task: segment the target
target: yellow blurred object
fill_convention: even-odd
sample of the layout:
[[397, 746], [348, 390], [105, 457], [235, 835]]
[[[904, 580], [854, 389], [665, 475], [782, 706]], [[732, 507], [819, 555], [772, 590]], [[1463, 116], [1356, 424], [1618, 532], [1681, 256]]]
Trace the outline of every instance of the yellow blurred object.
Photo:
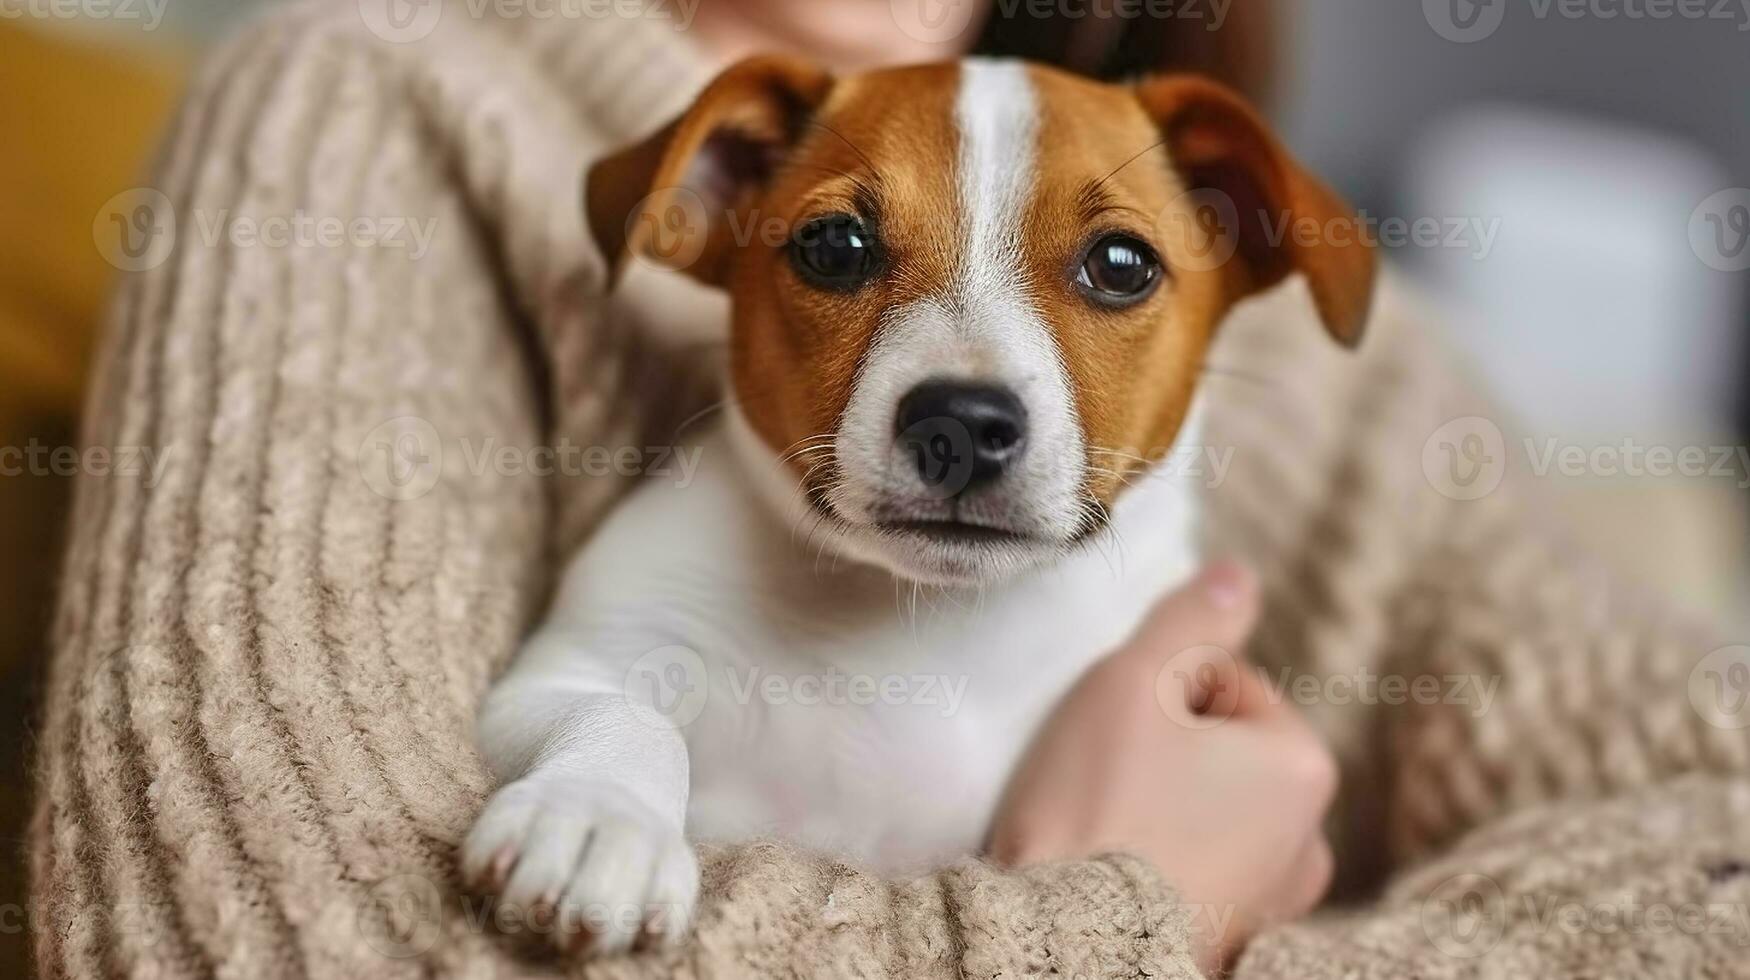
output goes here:
[[[145, 50], [77, 36], [22, 20], [0, 18], [0, 238], [0, 449], [66, 445], [74, 440], [89, 356], [118, 270], [104, 260], [93, 232], [94, 222], [110, 198], [144, 181], [151, 155], [179, 91], [183, 58], [159, 45]], [[21, 472], [14, 452], [0, 470], [0, 720], [0, 840], [22, 841], [28, 802], [25, 768], [36, 714], [35, 695], [42, 681], [52, 594], [72, 481], [66, 477]], [[28, 976], [27, 933], [48, 924], [31, 921], [27, 930], [0, 929], [0, 976]], [[19, 849], [13, 847], [0, 863], [0, 907], [27, 908]]]
[[182, 74], [180, 57], [156, 48], [149, 51], [73, 37], [20, 20], [0, 19], [0, 131], [8, 134], [6, 151], [0, 153], [0, 394], [0, 433], [11, 435], [10, 414], [19, 410], [76, 413], [96, 326], [117, 270], [106, 262], [94, 242], [93, 223], [107, 199], [144, 181], [148, 158], [172, 108]]

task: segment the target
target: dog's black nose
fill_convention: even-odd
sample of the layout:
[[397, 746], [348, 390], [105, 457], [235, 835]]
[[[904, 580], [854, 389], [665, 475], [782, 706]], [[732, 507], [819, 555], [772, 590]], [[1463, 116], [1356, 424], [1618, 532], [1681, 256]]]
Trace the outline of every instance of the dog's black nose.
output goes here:
[[932, 491], [953, 497], [1000, 476], [1021, 457], [1026, 437], [1026, 409], [1019, 399], [1004, 386], [938, 379], [921, 383], [901, 400], [895, 422], [898, 443], [912, 454], [920, 476]]

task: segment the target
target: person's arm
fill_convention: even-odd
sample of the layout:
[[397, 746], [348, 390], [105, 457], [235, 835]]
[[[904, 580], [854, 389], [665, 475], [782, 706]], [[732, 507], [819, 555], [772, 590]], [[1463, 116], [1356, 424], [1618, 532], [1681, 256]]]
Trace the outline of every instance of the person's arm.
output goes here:
[[[1395, 867], [1436, 855], [1468, 833], [1528, 807], [1624, 795], [1695, 772], [1738, 778], [1750, 773], [1750, 709], [1707, 711], [1708, 665], [1730, 667], [1729, 640], [1678, 609], [1651, 584], [1637, 584], [1596, 559], [1562, 513], [1559, 477], [1539, 474], [1535, 461], [1546, 433], [1529, 431], [1479, 391], [1462, 359], [1445, 353], [1431, 308], [1395, 286], [1388, 291], [1363, 357], [1330, 371], [1331, 359], [1304, 359], [1271, 338], [1277, 363], [1257, 366], [1267, 378], [1322, 376], [1324, 407], [1299, 414], [1307, 474], [1275, 485], [1276, 503], [1215, 491], [1219, 506], [1273, 507], [1309, 485], [1321, 501], [1294, 545], [1276, 551], [1267, 579], [1273, 601], [1254, 653], [1274, 667], [1288, 661], [1308, 675], [1376, 683], [1373, 688], [1313, 686], [1307, 708], [1352, 761], [1365, 757], [1376, 778], [1355, 787], [1378, 798], [1377, 822], [1359, 821]], [[1288, 382], [1282, 391], [1285, 411], [1307, 402]], [[1233, 484], [1253, 478], [1238, 471], [1260, 461], [1235, 454]], [[1248, 522], [1259, 528], [1269, 520], [1253, 512]], [[1395, 695], [1376, 682], [1395, 680]]]
[[[390, 57], [360, 40], [357, 20], [300, 4], [223, 48], [196, 84], [150, 182], [165, 203], [126, 216], [174, 247], [122, 280], [88, 404], [85, 441], [152, 464], [138, 474], [83, 475], [72, 520], [38, 762], [42, 776], [31, 842], [36, 954], [42, 976], [415, 976], [427, 967], [381, 953], [367, 938], [379, 882], [404, 876], [447, 887], [450, 848], [489, 786], [471, 744], [472, 701], [519, 631], [539, 581], [546, 506], [537, 480], [468, 465], [462, 446], [531, 447], [540, 438], [524, 353], [469, 201]], [[430, 955], [448, 963], [496, 955], [488, 938], [461, 930]]]
[[[1283, 307], [1260, 307], [1234, 324], [1213, 362], [1247, 375], [1211, 378], [1212, 391], [1250, 403], [1241, 412], [1212, 411], [1215, 446], [1238, 446], [1225, 484], [1210, 494], [1221, 543], [1261, 562], [1267, 611], [1251, 651], [1283, 696], [1307, 712], [1336, 747], [1344, 768], [1344, 798], [1337, 807], [1339, 877], [1355, 896], [1383, 886], [1387, 900], [1258, 936], [1234, 975], [1242, 980], [1359, 975], [1699, 976], [1722, 949], [1720, 937], [1638, 923], [1625, 928], [1562, 922], [1577, 906], [1618, 909], [1642, 900], [1717, 911], [1744, 900], [1731, 870], [1750, 816], [1750, 711], [1708, 709], [1710, 656], [1728, 683], [1733, 656], [1724, 643], [1598, 567], [1582, 547], [1567, 544], [1510, 419], [1467, 384], [1460, 359], [1443, 356], [1428, 308], [1390, 282], [1360, 358], [1345, 360], [1298, 343], [1273, 322]], [[1449, 956], [1439, 922], [1449, 904], [1479, 908], [1464, 875], [1481, 875], [1489, 902], [1499, 888], [1503, 939]], [[1294, 446], [1291, 456], [1248, 451], [1258, 446]], [[1401, 683], [1391, 704], [1382, 695], [1385, 677]], [[1417, 681], [1435, 683], [1432, 694], [1411, 695]], [[1459, 918], [1461, 932], [1483, 921]]]
[[1529, 807], [1631, 795], [1690, 774], [1711, 774], [1737, 781], [1750, 793], [1750, 708], [1732, 705], [1731, 666], [1750, 662], [1724, 638], [1669, 609], [1668, 603], [1590, 563], [1580, 548], [1564, 548], [1509, 497], [1511, 477], [1497, 501], [1453, 504], [1451, 542], [1429, 555], [1408, 588], [1418, 601], [1395, 641], [1397, 670], [1448, 678], [1475, 678], [1470, 691], [1487, 693], [1407, 706], [1385, 718], [1392, 805], [1392, 846], [1401, 860], [1438, 853], [1475, 829], [1489, 827]]
[[1266, 932], [1255, 939], [1233, 974], [1235, 980], [1338, 980], [1355, 976], [1428, 977], [1639, 977], [1674, 980], [1742, 976], [1750, 945], [1750, 789], [1743, 777], [1693, 775], [1675, 778], [1608, 798], [1532, 805], [1477, 831], [1393, 883], [1381, 900], [1360, 914], [1316, 918]]

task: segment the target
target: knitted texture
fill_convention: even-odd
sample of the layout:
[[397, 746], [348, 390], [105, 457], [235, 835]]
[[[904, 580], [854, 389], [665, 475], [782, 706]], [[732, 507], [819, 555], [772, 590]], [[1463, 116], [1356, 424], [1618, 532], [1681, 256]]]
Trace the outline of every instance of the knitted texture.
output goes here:
[[[615, 474], [545, 475], [490, 460], [559, 445], [617, 450], [659, 446], [715, 399], [711, 353], [672, 340], [722, 316], [722, 299], [661, 278], [604, 297], [602, 264], [581, 229], [578, 183], [588, 161], [678, 112], [710, 68], [659, 18], [493, 19], [491, 4], [453, 6], [427, 36], [392, 42], [352, 1], [286, 8], [221, 50], [194, 87], [152, 183], [174, 203], [180, 233], [167, 261], [125, 280], [98, 367], [84, 436], [90, 445], [158, 448], [163, 477], [81, 480], [58, 615], [31, 848], [38, 965], [45, 977], [550, 976], [585, 968], [554, 959], [457, 890], [455, 850], [492, 786], [471, 742], [473, 709], [543, 602], [553, 569], [636, 479]], [[1263, 934], [1237, 968], [1240, 978], [1745, 976], [1750, 930], [1564, 929], [1542, 909], [1644, 900], [1712, 909], [1747, 902], [1748, 739], [1691, 709], [1690, 668], [1717, 646], [1614, 587], [1552, 541], [1515, 473], [1480, 501], [1443, 497], [1424, 472], [1424, 444], [1444, 421], [1481, 411], [1427, 338], [1414, 302], [1389, 288], [1362, 354], [1340, 353], [1321, 336], [1303, 289], [1293, 285], [1236, 311], [1211, 358], [1207, 443], [1232, 466], [1209, 496], [1210, 550], [1244, 556], [1263, 572], [1268, 607], [1253, 654], [1264, 667], [1322, 681], [1364, 674], [1470, 676], [1499, 683], [1490, 707], [1316, 697], [1303, 706], [1341, 754], [1348, 787], [1332, 823], [1356, 906]], [[909, 881], [890, 881], [776, 843], [705, 850], [702, 921], [686, 950], [589, 966], [599, 976], [1195, 977], [1177, 898], [1151, 867], [1125, 856], [1004, 872], [975, 860]], [[431, 228], [424, 248], [275, 246], [209, 231], [301, 215]], [[434, 437], [442, 455], [427, 486], [382, 481], [381, 433]], [[1457, 882], [1486, 900], [1469, 914], [1493, 942], [1478, 944], [1429, 924]]]

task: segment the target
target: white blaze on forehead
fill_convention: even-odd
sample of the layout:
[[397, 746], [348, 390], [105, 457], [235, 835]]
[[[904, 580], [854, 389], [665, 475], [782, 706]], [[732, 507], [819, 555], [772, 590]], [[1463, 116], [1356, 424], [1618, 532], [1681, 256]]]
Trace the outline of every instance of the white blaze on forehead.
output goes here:
[[952, 336], [937, 338], [951, 348], [944, 369], [1008, 385], [1021, 396], [1031, 416], [1073, 414], [1064, 370], [1051, 330], [1029, 298], [1030, 284], [1023, 269], [1023, 232], [1037, 178], [1039, 117], [1036, 92], [1024, 66], [1020, 62], [970, 59], [963, 63], [961, 83], [955, 108], [959, 145], [956, 165], [963, 236], [952, 279], [938, 299], [956, 314]]
[[1019, 266], [1020, 232], [1033, 184], [1037, 147], [1038, 115], [1033, 86], [1020, 62], [970, 59], [962, 64], [962, 81], [956, 104], [956, 122], [959, 133], [958, 186], [966, 237], [956, 285], [967, 293], [965, 301], [1018, 299], [1023, 283]]
[[921, 490], [914, 463], [893, 437], [899, 400], [920, 383], [940, 377], [1003, 385], [1016, 394], [1027, 410], [1027, 445], [1017, 466], [961, 509], [1020, 531], [1049, 536], [1069, 536], [1080, 523], [1084, 449], [1070, 384], [1050, 328], [1032, 301], [1023, 263], [1023, 233], [1036, 185], [1040, 115], [1034, 83], [1020, 62], [971, 59], [962, 62], [955, 106], [957, 213], [943, 216], [961, 229], [949, 277], [922, 298], [888, 311], [860, 370], [838, 434], [838, 456], [846, 478], [832, 496], [836, 509], [854, 518], [876, 511], [903, 509]]

